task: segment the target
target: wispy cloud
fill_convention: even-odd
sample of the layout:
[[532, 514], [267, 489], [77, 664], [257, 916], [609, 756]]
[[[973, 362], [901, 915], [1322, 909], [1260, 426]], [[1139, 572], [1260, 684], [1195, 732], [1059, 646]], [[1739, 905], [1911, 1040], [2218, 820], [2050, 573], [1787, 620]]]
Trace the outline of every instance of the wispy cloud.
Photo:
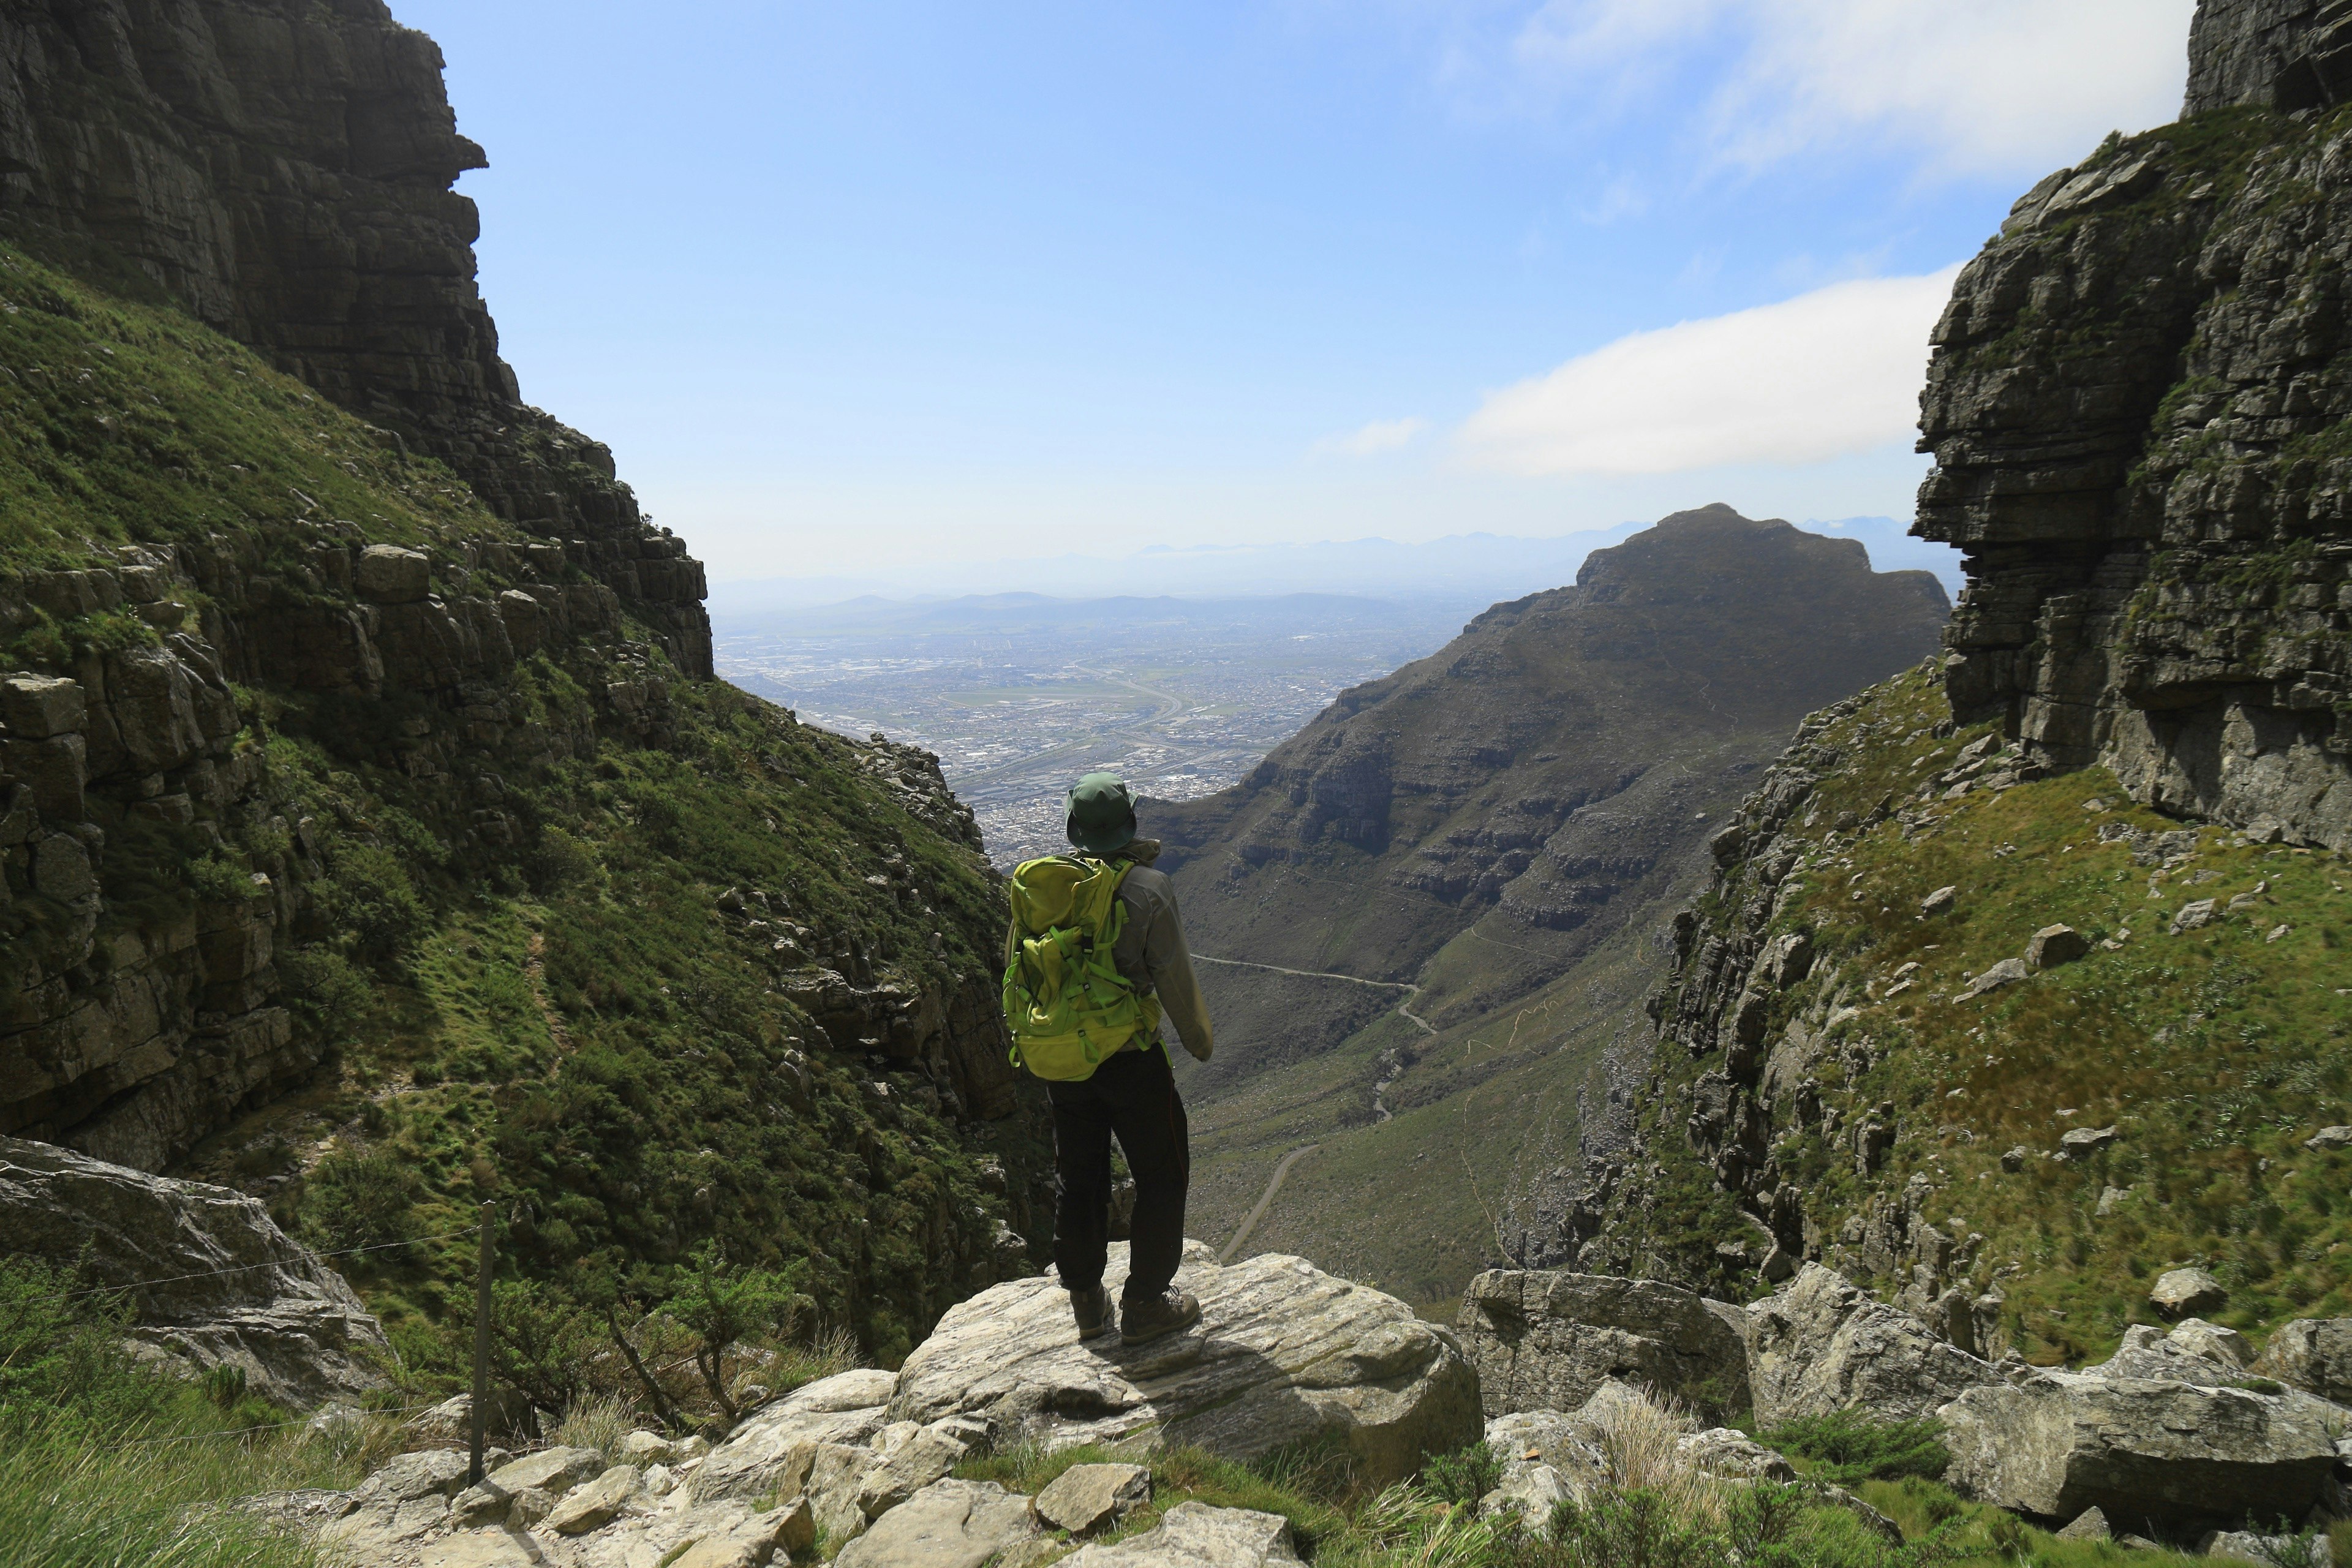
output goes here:
[[1463, 451], [1477, 466], [1526, 475], [1637, 475], [1667, 473], [1733, 463], [1807, 463], [1887, 446], [1913, 433], [1930, 331], [1958, 271], [1956, 266], [1930, 275], [1847, 281], [1771, 305], [1626, 336], [1570, 361], [1548, 374], [1491, 394], [1458, 433]]
[[1929, 173], [2006, 175], [2040, 171], [2083, 154], [2111, 128], [2136, 132], [2177, 115], [2185, 76], [2185, 41], [2197, 0], [1389, 0], [1381, 7], [1434, 37], [1437, 79], [1468, 112], [1617, 114], [1633, 103], [1680, 102], [1714, 156], [1733, 166], [1760, 166], [1803, 153], [1901, 145], [1919, 156]]
[[1310, 456], [1363, 458], [1394, 450], [1408, 445], [1428, 428], [1427, 420], [1410, 416], [1398, 419], [1370, 422], [1351, 432], [1331, 436], [1316, 442], [1310, 451]]

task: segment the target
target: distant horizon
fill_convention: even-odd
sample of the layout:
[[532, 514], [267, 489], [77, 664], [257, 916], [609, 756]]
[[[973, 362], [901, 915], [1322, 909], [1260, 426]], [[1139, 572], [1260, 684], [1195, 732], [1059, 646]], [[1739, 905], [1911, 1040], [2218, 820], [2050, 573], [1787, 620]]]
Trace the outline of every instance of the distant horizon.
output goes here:
[[396, 17], [438, 42], [459, 131], [488, 151], [458, 189], [480, 207], [478, 285], [526, 399], [607, 445], [646, 508], [728, 583], [852, 576], [1105, 536], [1181, 552], [1290, 536], [1553, 538], [1665, 513], [1690, 494], [1739, 495], [1749, 515], [1825, 517], [1906, 513], [1930, 461], [1916, 450], [1917, 400], [1953, 275], [2036, 180], [2179, 113], [2193, 0], [1988, 0], [1960, 8], [1850, 0], [1580, 0], [980, 8], [915, 0], [864, 6], [646, 6], [610, 0], [391, 0]]

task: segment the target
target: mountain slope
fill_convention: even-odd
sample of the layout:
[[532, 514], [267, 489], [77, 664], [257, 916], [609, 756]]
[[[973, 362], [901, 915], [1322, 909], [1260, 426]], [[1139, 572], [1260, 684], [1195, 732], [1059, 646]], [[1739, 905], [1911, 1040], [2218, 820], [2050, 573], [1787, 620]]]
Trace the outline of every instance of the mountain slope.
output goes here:
[[[1253, 1247], [1320, 1227], [1319, 1256], [1433, 1301], [1502, 1248], [1522, 1253], [1530, 1220], [1502, 1213], [1529, 1168], [1579, 1159], [1585, 1130], [1579, 1097], [1610, 1092], [1590, 1079], [1652, 980], [1659, 954], [1643, 940], [1692, 885], [1709, 816], [1732, 805], [1801, 712], [1915, 660], [1933, 644], [1946, 604], [1929, 574], [1872, 574], [1863, 548], [1714, 508], [1678, 515], [1588, 561], [1577, 585], [1491, 609], [1440, 654], [1347, 694], [1233, 791], [1148, 812], [1147, 829], [1164, 837], [1198, 953], [1219, 1025], [1218, 1059], [1185, 1079], [1196, 1112], [1202, 1230], [1237, 1224], [1281, 1153], [1313, 1138], [1327, 1146], [1294, 1170]], [[1374, 1188], [1412, 1222], [1360, 1227]]]
[[[2192, 34], [2188, 110], [2180, 123], [2108, 144], [2037, 185], [1957, 282], [1923, 401], [1923, 443], [1938, 459], [1920, 495], [1920, 531], [1963, 547], [1969, 581], [1942, 662], [1817, 717], [1717, 845], [1723, 874], [1679, 929], [1679, 971], [1659, 1002], [1662, 1048], [1626, 1154], [1596, 1172], [1562, 1220], [1586, 1266], [1656, 1271], [1728, 1291], [1818, 1258], [1928, 1314], [1962, 1342], [2047, 1363], [2093, 1358], [2152, 1313], [2147, 1277], [2185, 1263], [2210, 1268], [2230, 1293], [2220, 1321], [2246, 1331], [2347, 1310], [2343, 1152], [2318, 1131], [2352, 1115], [2345, 889], [2352, 830], [2352, 532], [2343, 503], [2347, 391], [2337, 281], [2352, 235], [2340, 172], [2352, 109], [2334, 100], [2333, 44], [2315, 10], [2256, 0], [2206, 0]], [[2035, 932], [2062, 922], [2090, 939], [2079, 958], [2034, 948]]]
[[662, 1300], [698, 1252], [788, 1270], [818, 1314], [891, 1356], [971, 1289], [1030, 1267], [1024, 1233], [1045, 1235], [1044, 1143], [1034, 1099], [1006, 1067], [991, 978], [1002, 889], [929, 756], [839, 739], [711, 679], [700, 566], [642, 517], [604, 448], [520, 403], [472, 284], [472, 206], [447, 191], [462, 162], [430, 44], [371, 1], [167, 0], [152, 6], [9, 7], [0, 22], [0, 1130], [245, 1186], [320, 1246], [362, 1248], [351, 1271], [415, 1371], [438, 1363], [467, 1290], [474, 1205], [500, 1204], [506, 1270], [570, 1309]]

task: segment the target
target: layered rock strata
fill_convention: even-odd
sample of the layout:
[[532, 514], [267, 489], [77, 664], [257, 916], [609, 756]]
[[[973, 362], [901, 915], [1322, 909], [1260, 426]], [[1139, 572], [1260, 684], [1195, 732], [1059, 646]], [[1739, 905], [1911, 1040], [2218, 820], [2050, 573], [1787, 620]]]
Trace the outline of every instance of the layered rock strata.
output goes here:
[[2105, 145], [2078, 167], [2056, 172], [2020, 199], [1999, 236], [1962, 271], [1940, 324], [1922, 406], [1922, 447], [1937, 463], [1920, 491], [1916, 532], [1963, 548], [1969, 583], [1948, 634], [1950, 698], [1962, 724], [1994, 718], [2055, 766], [2107, 762], [2138, 799], [2179, 815], [2220, 818], [2274, 841], [2352, 846], [2352, 516], [2346, 439], [2352, 389], [2338, 365], [2348, 342], [2335, 283], [2352, 254], [2352, 186], [2345, 179], [2347, 124], [2332, 110], [2352, 54], [2352, 15], [2339, 5], [2208, 0], [2193, 36], [2189, 117], [2175, 126]]
[[607, 449], [525, 404], [475, 281], [478, 211], [452, 187], [463, 172], [487, 166], [483, 149], [457, 132], [433, 40], [395, 22], [382, 0], [96, 1], [0, 11], [0, 236], [87, 273], [163, 295], [357, 414], [451, 465], [500, 516], [522, 523], [604, 585], [659, 636], [676, 664], [698, 676], [711, 673], [703, 573], [679, 541], [647, 525]]

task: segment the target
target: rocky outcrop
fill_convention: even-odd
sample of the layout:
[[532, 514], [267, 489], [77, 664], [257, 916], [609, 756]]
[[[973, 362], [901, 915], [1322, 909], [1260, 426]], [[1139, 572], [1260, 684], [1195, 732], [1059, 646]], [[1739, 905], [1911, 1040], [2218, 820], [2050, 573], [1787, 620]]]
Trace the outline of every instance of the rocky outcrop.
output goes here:
[[2273, 1332], [2252, 1364], [2252, 1371], [2336, 1403], [2352, 1405], [2352, 1319], [2301, 1320], [2282, 1326]]
[[2105, 761], [2139, 800], [2172, 813], [2223, 819], [2262, 837], [2341, 847], [2352, 843], [2352, 531], [2336, 444], [2352, 396], [2327, 370], [2347, 341], [2326, 284], [2352, 248], [2352, 202], [2339, 175], [2344, 146], [2324, 121], [2273, 113], [2334, 102], [2352, 58], [2352, 20], [2339, 7], [2285, 0], [2208, 0], [2192, 34], [2189, 112], [2201, 118], [2104, 147], [2081, 168], [2059, 171], [2021, 199], [2000, 236], [1962, 273], [1940, 325], [1922, 407], [1922, 447], [1937, 460], [1919, 496], [1917, 532], [1964, 549], [1969, 584], [1949, 633], [1948, 689], [1960, 723], [1997, 717], [2038, 757], [2062, 767]]
[[1573, 1411], [1581, 1408], [1605, 1381], [1614, 1378], [1641, 1384], [1712, 1415], [1746, 1411], [1751, 1401], [1741, 1310], [1670, 1284], [1557, 1271], [1490, 1270], [1476, 1277], [1467, 1289], [1454, 1329], [1477, 1373], [1484, 1407], [1488, 1415], [1536, 1410]]
[[2245, 1389], [2052, 1371], [1969, 1390], [1940, 1411], [1953, 1460], [1946, 1479], [1965, 1495], [2058, 1524], [2096, 1506], [2114, 1528], [2168, 1538], [2247, 1521], [2300, 1521], [2335, 1498], [2333, 1430], [2341, 1426], [2343, 1411], [2304, 1393], [2264, 1394]]
[[428, 37], [400, 26], [381, 0], [345, 0], [329, 8], [291, 0], [96, 0], [66, 7], [15, 7], [0, 16], [0, 236], [128, 288], [159, 292], [358, 415], [449, 464], [503, 517], [523, 523], [657, 633], [678, 667], [703, 677], [712, 670], [702, 571], [678, 541], [646, 523], [608, 449], [524, 405], [475, 282], [476, 205], [450, 188], [463, 171], [486, 166], [484, 150], [457, 132], [441, 80], [442, 55]]
[[1749, 1373], [1756, 1422], [1762, 1427], [1842, 1409], [1861, 1408], [1891, 1419], [1924, 1416], [1970, 1389], [2001, 1382], [1998, 1368], [1955, 1347], [1916, 1319], [1870, 1296], [1828, 1268], [1809, 1263], [1784, 1289], [1748, 1308]]
[[82, 1273], [90, 1288], [122, 1291], [132, 1314], [126, 1331], [142, 1353], [193, 1373], [225, 1365], [244, 1373], [247, 1387], [285, 1404], [306, 1407], [335, 1394], [354, 1394], [387, 1385], [373, 1357], [389, 1352], [383, 1331], [339, 1274], [283, 1234], [259, 1202], [228, 1189], [148, 1175], [45, 1144], [0, 1136], [0, 1226], [11, 1253], [38, 1257]]
[[[1392, 1297], [1325, 1275], [1300, 1258], [1270, 1254], [1221, 1268], [1206, 1247], [1189, 1242], [1179, 1283], [1200, 1297], [1204, 1314], [1197, 1331], [1129, 1348], [1111, 1340], [1079, 1342], [1065, 1292], [1050, 1277], [1003, 1283], [951, 1309], [903, 1367], [888, 1409], [892, 1419], [929, 1424], [961, 1415], [980, 1421], [998, 1447], [1032, 1443], [1049, 1448], [1132, 1440], [1196, 1445], [1244, 1459], [1310, 1437], [1337, 1439], [1356, 1456], [1361, 1473], [1381, 1484], [1412, 1472], [1424, 1452], [1445, 1452], [1476, 1437], [1480, 1423], [1476, 1375], [1449, 1334], [1423, 1323]], [[1106, 1281], [1113, 1289], [1126, 1277], [1125, 1246], [1115, 1244]]]

